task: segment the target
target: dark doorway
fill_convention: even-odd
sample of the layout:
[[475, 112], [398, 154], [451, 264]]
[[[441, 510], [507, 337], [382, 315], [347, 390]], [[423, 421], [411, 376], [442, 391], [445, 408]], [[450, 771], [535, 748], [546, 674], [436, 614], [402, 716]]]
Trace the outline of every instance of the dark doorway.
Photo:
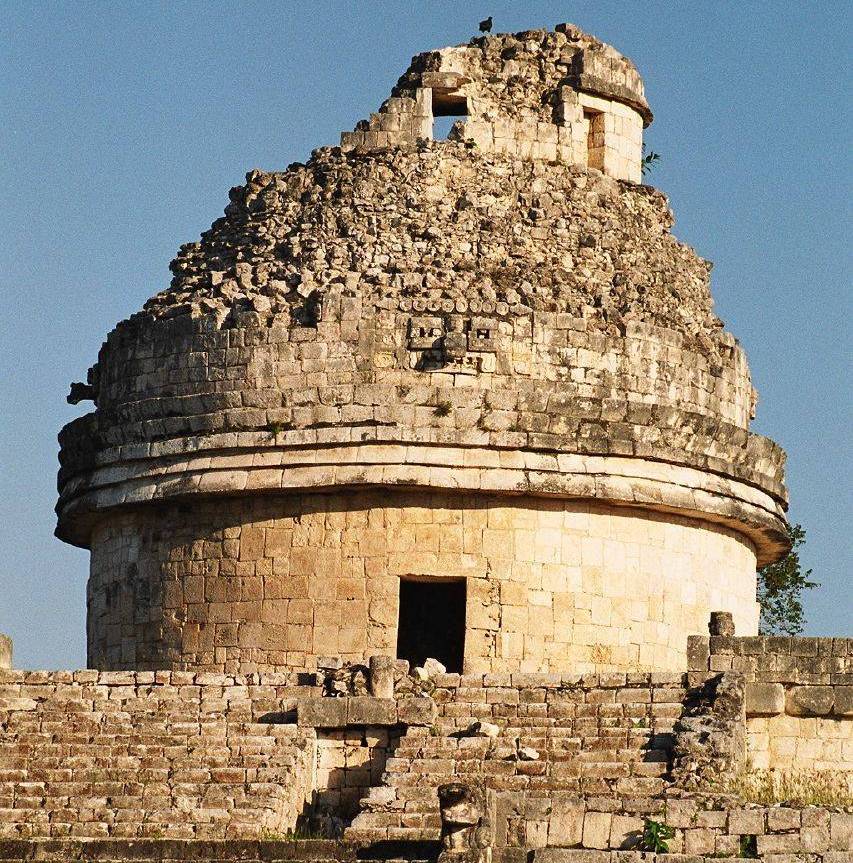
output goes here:
[[448, 672], [462, 673], [464, 649], [466, 592], [464, 581], [442, 579], [429, 581], [401, 580], [400, 591], [397, 657], [408, 660], [412, 668], [422, 664], [429, 657], [436, 659], [446, 666]]

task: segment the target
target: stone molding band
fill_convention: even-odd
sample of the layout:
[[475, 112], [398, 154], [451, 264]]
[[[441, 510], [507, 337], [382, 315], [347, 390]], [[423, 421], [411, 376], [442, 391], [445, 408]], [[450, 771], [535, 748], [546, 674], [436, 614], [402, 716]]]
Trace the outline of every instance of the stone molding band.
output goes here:
[[674, 514], [724, 525], [742, 535], [755, 546], [759, 566], [786, 550], [784, 511], [770, 495], [744, 483], [688, 467], [638, 458], [496, 450], [488, 448], [371, 442], [316, 447], [260, 447], [128, 460], [100, 467], [64, 482], [57, 510], [59, 518], [56, 534], [64, 540], [86, 548], [92, 524], [105, 510], [199, 495], [239, 495], [355, 487], [419, 487], [474, 492], [593, 501]]

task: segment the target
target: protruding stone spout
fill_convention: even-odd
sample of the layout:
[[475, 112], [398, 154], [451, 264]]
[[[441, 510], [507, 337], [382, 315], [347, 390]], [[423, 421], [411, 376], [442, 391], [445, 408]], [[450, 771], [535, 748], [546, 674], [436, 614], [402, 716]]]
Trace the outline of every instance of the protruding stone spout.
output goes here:
[[72, 382], [70, 385], [70, 391], [66, 399], [69, 404], [75, 405], [83, 401], [95, 401], [95, 395], [94, 386], [81, 382]]
[[485, 802], [482, 790], [474, 786], [459, 782], [442, 784], [438, 789], [440, 812], [442, 823], [441, 834], [442, 852], [438, 861], [453, 861], [459, 863], [466, 861], [485, 863], [491, 859], [487, 832], [485, 826]]

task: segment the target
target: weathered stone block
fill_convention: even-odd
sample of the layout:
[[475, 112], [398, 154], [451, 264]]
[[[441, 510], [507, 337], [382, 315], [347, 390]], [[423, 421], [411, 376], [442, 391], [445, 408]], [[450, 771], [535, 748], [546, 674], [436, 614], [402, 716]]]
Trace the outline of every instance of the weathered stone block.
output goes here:
[[401, 724], [416, 726], [429, 726], [434, 722], [437, 712], [437, 706], [431, 697], [407, 697], [397, 700], [397, 711], [398, 719]]
[[801, 849], [801, 843], [799, 833], [780, 833], [776, 834], [761, 835], [757, 837], [757, 851], [760, 859], [764, 859], [770, 855], [785, 854], [793, 854]]
[[555, 797], [552, 803], [551, 815], [548, 824], [548, 846], [572, 847], [582, 844], [585, 810], [585, 805], [582, 800], [566, 799]]
[[0, 669], [11, 669], [12, 665], [13, 647], [12, 639], [7, 635], [0, 633]]
[[793, 716], [826, 716], [832, 711], [835, 697], [832, 686], [794, 686], [787, 691], [786, 698], [786, 712]]
[[745, 684], [745, 706], [747, 715], [776, 715], [784, 712], [786, 703], [784, 686], [779, 683], [760, 683], [755, 682]]
[[596, 812], [585, 812], [582, 835], [582, 843], [585, 848], [600, 849], [605, 849], [609, 847], [613, 817], [610, 813]]
[[734, 637], [735, 633], [735, 626], [733, 616], [731, 612], [721, 611], [712, 611], [710, 617], [708, 626], [710, 636]]
[[683, 829], [692, 827], [694, 824], [698, 808], [696, 801], [686, 799], [684, 800], [674, 799], [667, 803], [667, 824], [672, 827]]
[[830, 815], [830, 846], [832, 850], [847, 851], [853, 851], [853, 813], [847, 812], [832, 812]]
[[772, 832], [779, 832], [799, 830], [801, 826], [801, 810], [785, 807], [771, 807], [767, 813], [767, 822], [768, 830]]
[[625, 850], [638, 847], [642, 838], [644, 823], [642, 818], [620, 815], [612, 815], [610, 838], [610, 848]]
[[765, 831], [765, 809], [740, 809], [730, 811], [728, 822], [728, 833], [738, 835], [763, 835]]
[[395, 660], [389, 655], [374, 655], [369, 658], [369, 685], [371, 694], [375, 697], [385, 699], [392, 699], [394, 695], [394, 674]]
[[715, 839], [716, 835], [714, 830], [707, 828], [692, 828], [684, 831], [684, 853], [688, 854], [703, 855], [711, 854], [715, 852]]
[[320, 728], [344, 728], [347, 724], [348, 698], [313, 697], [299, 700], [297, 704], [297, 724], [301, 726]]
[[834, 699], [833, 714], [838, 716], [849, 717], [853, 716], [853, 686], [849, 685], [840, 685], [834, 687]]
[[385, 699], [366, 696], [359, 696], [346, 699], [347, 705], [347, 725], [392, 725], [397, 723], [397, 702], [393, 699]]

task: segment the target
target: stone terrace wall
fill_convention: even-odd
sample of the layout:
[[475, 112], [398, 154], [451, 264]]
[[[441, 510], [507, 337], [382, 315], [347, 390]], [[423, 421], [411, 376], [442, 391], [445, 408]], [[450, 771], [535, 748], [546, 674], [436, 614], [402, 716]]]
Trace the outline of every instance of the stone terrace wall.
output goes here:
[[295, 704], [293, 680], [283, 675], [231, 677], [222, 675], [157, 672], [45, 672], [1, 671], [0, 676], [0, 837], [154, 837], [197, 838], [257, 837], [265, 830], [284, 832], [293, 827], [311, 797], [315, 743], [312, 730], [262, 721], [270, 713], [278, 717]]
[[695, 637], [689, 639], [688, 656], [691, 670], [699, 672], [736, 670], [746, 679], [746, 702], [748, 751], [753, 768], [787, 771], [850, 771], [850, 791], [853, 796], [853, 638], [755, 637]]
[[773, 854], [832, 854], [853, 851], [853, 812], [837, 808], [746, 805], [733, 796], [694, 795], [674, 785], [670, 769], [679, 756], [681, 725], [705, 699], [718, 702], [712, 732], [730, 739], [735, 749], [743, 744], [743, 678], [736, 671], [723, 674], [558, 676], [552, 675], [444, 675], [434, 678], [437, 713], [431, 726], [410, 727], [386, 765], [383, 785], [373, 788], [362, 802], [363, 810], [344, 835], [361, 843], [389, 841], [425, 841], [437, 839], [440, 825], [436, 788], [444, 782], [457, 781], [481, 786], [485, 791], [487, 828], [496, 861], [521, 861], [529, 850], [553, 847], [597, 850], [637, 848], [647, 818], [672, 826], [671, 851], [690, 855], [741, 856], [744, 841], [752, 845], [762, 858], [773, 860]]
[[119, 839], [78, 841], [0, 840], [0, 863], [23, 863], [27, 861], [54, 861], [58, 863], [125, 863], [129, 861], [157, 861], [161, 863], [181, 863], [186, 860], [195, 863], [296, 863], [352, 863], [356, 860], [356, 848], [335, 842], [318, 840], [305, 841], [197, 840], [123, 840]]
[[[322, 841], [292, 842], [263, 842], [229, 841], [225, 842], [171, 841], [130, 842], [119, 840], [102, 841], [49, 843], [24, 841], [0, 841], [0, 863], [27, 863], [31, 861], [54, 861], [58, 863], [125, 863], [129, 861], [156, 860], [162, 863], [233, 863], [237, 860], [250, 863], [353, 863], [356, 859], [356, 846]], [[504, 854], [496, 858], [507, 862], [529, 860], [533, 863], [637, 863], [641, 860], [645, 863], [717, 863], [722, 855], [706, 855], [692, 854], [688, 857], [647, 853], [640, 858], [635, 852], [556, 848], [538, 848], [530, 855], [520, 849], [512, 849], [516, 854]], [[810, 852], [807, 859], [812, 863], [849, 863], [850, 851]], [[781, 863], [791, 863], [792, 856], [784, 854], [764, 858]], [[725, 855], [724, 859], [743, 859], [736, 855]], [[797, 863], [803, 858], [793, 857]]]
[[498, 828], [503, 831], [496, 838], [498, 842], [505, 836], [509, 841], [505, 848], [496, 847], [494, 858], [499, 863], [523, 860], [518, 853], [523, 847], [536, 849], [535, 860], [571, 861], [572, 855], [568, 848], [596, 850], [600, 853], [577, 858], [584, 863], [609, 858], [601, 852], [638, 850], [646, 818], [650, 818], [673, 828], [674, 834], [669, 841], [670, 855], [659, 857], [660, 861], [688, 862], [672, 855], [689, 855], [689, 863], [705, 857], [744, 858], [744, 843], [761, 859], [775, 863], [815, 863], [824, 855], [829, 859], [849, 863], [853, 849], [853, 812], [817, 807], [794, 808], [787, 806], [745, 806], [732, 799], [724, 802], [690, 798], [657, 800], [651, 808], [626, 799], [620, 806], [602, 800], [578, 801], [556, 796], [547, 800], [529, 799], [513, 806], [498, 798], [496, 805]]

